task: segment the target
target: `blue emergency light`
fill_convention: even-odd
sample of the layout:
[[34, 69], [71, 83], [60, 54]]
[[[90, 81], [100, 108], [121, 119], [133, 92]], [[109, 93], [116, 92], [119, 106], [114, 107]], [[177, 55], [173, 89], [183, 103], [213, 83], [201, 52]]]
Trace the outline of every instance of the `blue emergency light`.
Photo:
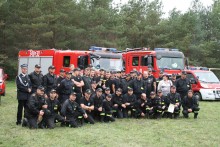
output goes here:
[[104, 51], [115, 52], [118, 50], [115, 48], [109, 48], [101, 47], [91, 46], [89, 50], [92, 51]]

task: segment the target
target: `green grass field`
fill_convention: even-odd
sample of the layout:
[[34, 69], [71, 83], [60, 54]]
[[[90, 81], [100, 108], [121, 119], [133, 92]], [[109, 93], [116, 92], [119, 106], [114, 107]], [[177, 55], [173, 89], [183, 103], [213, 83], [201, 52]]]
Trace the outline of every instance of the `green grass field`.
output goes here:
[[16, 119], [17, 102], [16, 97], [16, 88], [13, 82], [7, 82], [7, 92], [5, 97], [2, 97], [2, 103], [0, 107], [1, 116], [0, 119], [0, 146], [4, 147], [7, 146], [74, 146], [101, 146], [105, 147], [110, 146], [132, 146], [136, 147], [141, 146], [145, 147], [148, 146], [152, 147], [165, 146], [203, 146], [216, 147], [220, 146], [220, 102], [200, 102], [200, 106], [201, 110], [197, 120], [193, 120], [193, 115], [191, 114], [189, 119], [180, 118], [176, 120], [172, 119], [151, 120], [145, 119], [127, 119], [117, 120], [113, 123], [107, 123], [103, 124], [99, 123], [92, 125], [87, 124], [80, 128], [61, 128], [58, 124], [56, 129], [50, 130], [46, 129], [30, 130], [28, 128], [24, 128], [15, 125]]

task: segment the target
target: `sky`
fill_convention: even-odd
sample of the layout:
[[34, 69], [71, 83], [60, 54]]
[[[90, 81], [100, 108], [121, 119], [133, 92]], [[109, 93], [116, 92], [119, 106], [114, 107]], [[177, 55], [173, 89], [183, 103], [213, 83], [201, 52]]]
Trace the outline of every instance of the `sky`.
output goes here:
[[[164, 17], [168, 16], [169, 15], [169, 11], [170, 11], [174, 8], [175, 8], [183, 13], [186, 12], [192, 3], [193, 0], [162, 0], [163, 6], [163, 12], [165, 12], [165, 16]], [[205, 7], [210, 6], [213, 4], [213, 0], [200, 0], [200, 1]], [[121, 2], [123, 4], [125, 4], [129, 1], [127, 0], [113, 0], [114, 2], [119, 4]], [[151, 1], [153, 0], [149, 0]]]

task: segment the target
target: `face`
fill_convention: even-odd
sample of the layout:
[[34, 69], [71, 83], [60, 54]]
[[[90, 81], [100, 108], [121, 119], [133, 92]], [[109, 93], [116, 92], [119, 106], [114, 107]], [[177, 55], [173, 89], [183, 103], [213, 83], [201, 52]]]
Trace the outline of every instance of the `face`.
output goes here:
[[75, 67], [72, 63], [70, 66], [70, 70], [72, 71]]
[[133, 93], [133, 90], [129, 90], [128, 93], [130, 95], [134, 94]]
[[107, 94], [110, 94], [110, 90], [105, 90], [106, 95]]
[[89, 75], [90, 74], [90, 70], [88, 69], [85, 70], [85, 75]]
[[148, 71], [148, 75], [151, 75], [152, 73], [152, 71]]
[[185, 73], [184, 75], [183, 73], [181, 76], [182, 79], [185, 79], [186, 77]]
[[56, 95], [57, 95], [56, 92], [51, 92], [50, 94], [50, 98], [53, 99], [55, 99]]
[[149, 74], [147, 71], [144, 71], [143, 76], [145, 78], [147, 78]]
[[107, 101], [111, 101], [111, 97], [106, 97]]
[[21, 68], [21, 72], [24, 74], [28, 73], [27, 72], [27, 68], [25, 67], [23, 68]]
[[96, 89], [97, 85], [97, 84], [94, 83], [90, 85], [93, 87], [91, 88]]
[[110, 78], [111, 75], [108, 71], [106, 74], [106, 78]]
[[43, 96], [44, 95], [44, 91], [43, 91], [39, 89], [37, 89], [37, 93], [38, 95]]
[[192, 92], [188, 92], [188, 97], [191, 98], [192, 98], [193, 94]]
[[151, 99], [154, 99], [155, 97], [155, 93], [154, 95], [150, 95]]
[[102, 94], [102, 91], [97, 91], [96, 93], [99, 98]]
[[162, 97], [163, 93], [162, 95], [162, 92], [158, 92], [158, 96], [161, 97]]
[[85, 97], [87, 98], [90, 98], [91, 93], [85, 93]]
[[176, 76], [172, 76], [172, 79], [176, 79]]
[[49, 71], [52, 75], [55, 71], [55, 69], [49, 69]]
[[171, 88], [171, 93], [175, 93], [176, 92], [176, 88]]
[[36, 68], [35, 66], [35, 72], [40, 72], [41, 70], [41, 68]]
[[60, 72], [60, 76], [64, 76], [66, 74], [64, 72]]
[[121, 92], [120, 91], [116, 91], [116, 95], [119, 95], [117, 96], [121, 95]]
[[70, 101], [75, 101], [76, 97], [76, 95], [70, 95], [69, 99], [70, 97]]
[[141, 94], [141, 98], [144, 100], [146, 100], [146, 94]]
[[92, 70], [90, 73], [90, 76], [93, 77], [95, 76], [95, 71]]
[[66, 77], [68, 79], [72, 78], [71, 77], [71, 74], [67, 74]]
[[167, 76], [163, 76], [163, 80], [168, 80]]

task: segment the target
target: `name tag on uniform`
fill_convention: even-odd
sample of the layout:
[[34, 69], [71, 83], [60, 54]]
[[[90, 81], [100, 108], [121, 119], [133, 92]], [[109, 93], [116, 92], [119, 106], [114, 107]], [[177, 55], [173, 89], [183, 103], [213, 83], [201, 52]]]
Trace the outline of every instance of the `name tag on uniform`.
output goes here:
[[174, 104], [170, 104], [168, 108], [168, 112], [173, 113], [174, 111], [175, 105]]

